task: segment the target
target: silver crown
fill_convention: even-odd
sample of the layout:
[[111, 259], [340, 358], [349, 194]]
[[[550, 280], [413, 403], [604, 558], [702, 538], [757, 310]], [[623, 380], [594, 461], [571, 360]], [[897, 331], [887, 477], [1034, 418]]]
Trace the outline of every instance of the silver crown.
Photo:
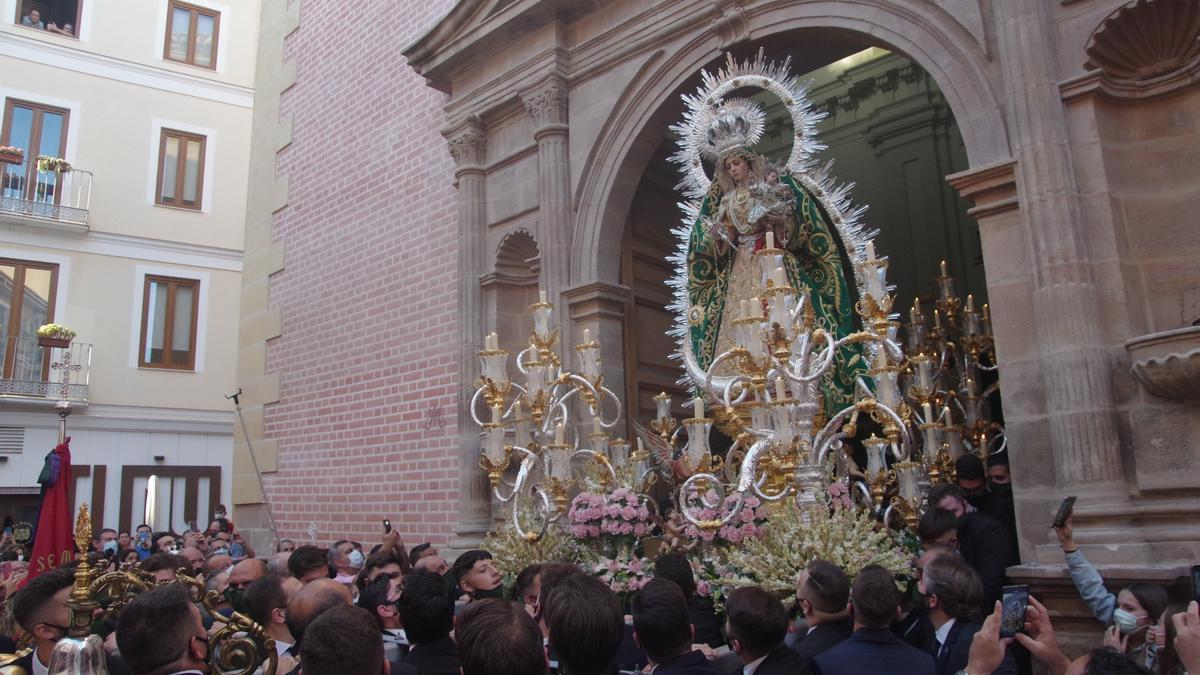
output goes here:
[[738, 98], [728, 100], [715, 110], [708, 125], [704, 138], [699, 142], [701, 154], [707, 159], [717, 161], [733, 153], [747, 151], [761, 139], [765, 125], [765, 113], [760, 105], [751, 100]]

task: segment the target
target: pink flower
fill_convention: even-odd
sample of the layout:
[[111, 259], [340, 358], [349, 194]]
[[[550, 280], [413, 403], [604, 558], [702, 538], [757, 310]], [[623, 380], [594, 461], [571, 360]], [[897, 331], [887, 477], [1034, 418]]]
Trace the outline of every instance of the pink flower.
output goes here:
[[696, 586], [696, 592], [700, 595], [706, 597], [711, 595], [711, 588], [710, 584], [706, 581], [699, 581]]
[[632, 534], [633, 528], [631, 524], [626, 522], [619, 525], [619, 534], [626, 535]]
[[646, 526], [640, 523], [634, 526], [634, 536], [639, 538], [644, 536], [646, 533]]
[[621, 509], [621, 517], [626, 520], [630, 521], [635, 519], [637, 515], [637, 511], [633, 507], [627, 506]]
[[633, 558], [630, 562], [628, 566], [629, 571], [636, 574], [641, 573], [643, 569], [643, 565], [641, 559], [637, 558]]

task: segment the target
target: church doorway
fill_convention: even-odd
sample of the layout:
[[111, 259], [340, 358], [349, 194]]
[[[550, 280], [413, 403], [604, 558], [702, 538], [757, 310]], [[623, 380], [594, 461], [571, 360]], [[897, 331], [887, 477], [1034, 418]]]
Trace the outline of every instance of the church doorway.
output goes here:
[[[808, 98], [827, 117], [819, 124], [819, 138], [827, 147], [819, 159], [833, 162], [832, 174], [841, 183], [853, 183], [850, 194], [854, 204], [868, 207], [863, 222], [879, 231], [875, 248], [889, 259], [889, 280], [896, 285], [895, 311], [905, 314], [916, 298], [929, 314], [938, 295], [939, 262], [945, 260], [960, 298], [972, 293], [978, 306], [988, 301], [978, 226], [967, 213], [969, 206], [946, 181], [945, 176], [969, 168], [966, 149], [950, 105], [930, 74], [905, 55], [870, 42], [859, 33], [807, 29], [779, 33], [732, 50], [736, 58], [750, 58], [761, 47], [770, 61], [791, 57], [791, 71], [812, 82]], [[659, 142], [634, 190], [624, 228], [620, 281], [630, 289], [625, 314], [625, 382], [629, 416], [645, 422], [654, 416], [654, 396], [665, 390], [678, 404], [688, 395], [677, 383], [682, 370], [670, 357], [676, 346], [667, 334], [673, 318], [666, 308], [672, 295], [666, 281], [673, 272], [666, 258], [677, 244], [671, 230], [681, 223], [678, 169], [667, 158], [676, 151], [676, 140], [663, 124]], [[779, 101], [759, 98], [768, 110], [767, 132], [758, 149], [770, 159], [785, 160], [793, 137], [791, 121]], [[680, 94], [694, 92], [699, 76], [688, 81], [662, 103], [655, 120], [676, 121], [682, 112]]]

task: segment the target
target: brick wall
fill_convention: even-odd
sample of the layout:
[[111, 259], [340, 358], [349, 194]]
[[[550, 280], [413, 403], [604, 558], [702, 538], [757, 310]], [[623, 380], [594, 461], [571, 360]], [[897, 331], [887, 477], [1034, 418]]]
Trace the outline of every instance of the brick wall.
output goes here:
[[285, 51], [297, 61], [297, 83], [281, 97], [282, 114], [294, 116], [293, 143], [279, 154], [279, 174], [289, 179], [289, 204], [275, 216], [274, 237], [285, 244], [285, 268], [270, 280], [270, 303], [282, 312], [282, 336], [268, 343], [267, 372], [281, 374], [280, 401], [265, 411], [266, 438], [279, 440], [279, 471], [264, 477], [281, 536], [307, 541], [308, 522], [318, 523], [318, 543], [346, 537], [377, 543], [381, 518], [390, 517], [410, 545], [423, 541], [445, 542], [454, 528], [458, 487], [454, 413], [456, 320], [456, 197], [452, 184], [454, 168], [441, 135], [443, 98], [407, 67], [401, 51], [450, 9], [452, 1], [303, 0], [299, 29], [288, 38]]

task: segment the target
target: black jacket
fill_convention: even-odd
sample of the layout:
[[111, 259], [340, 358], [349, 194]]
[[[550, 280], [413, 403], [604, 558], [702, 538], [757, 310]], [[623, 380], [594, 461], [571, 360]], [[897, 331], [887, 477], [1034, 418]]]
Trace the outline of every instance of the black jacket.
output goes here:
[[1000, 599], [1003, 586], [1007, 583], [1005, 569], [1009, 565], [1013, 544], [1011, 536], [998, 521], [980, 512], [973, 512], [966, 515], [960, 522], [958, 528], [959, 550], [964, 560], [976, 570], [981, 579], [984, 592], [980, 610], [985, 615], [989, 615], [993, 610], [995, 601]]
[[461, 664], [458, 656], [456, 644], [449, 636], [430, 643], [413, 645], [407, 655], [402, 662], [415, 667], [419, 675], [460, 675]]
[[930, 655], [901, 641], [887, 628], [875, 629], [861, 628], [854, 631], [849, 638], [814, 659], [814, 672], [824, 675], [876, 675], [883, 673], [890, 675], [935, 675], [935, 663]]
[[671, 659], [660, 664], [654, 669], [654, 675], [723, 675], [720, 671], [711, 665], [702, 652], [698, 651], [693, 651], [687, 654]]
[[755, 675], [808, 675], [811, 671], [810, 658], [802, 656], [789, 647], [781, 645], [769, 654], [759, 665], [755, 671]]
[[848, 620], [837, 622], [820, 624], [802, 638], [792, 649], [807, 662], [840, 643], [852, 634], [852, 623]]
[[[969, 658], [969, 651], [974, 636], [982, 627], [982, 621], [969, 622], [956, 620], [946, 637], [946, 643], [940, 650], [935, 636], [931, 638], [927, 650], [936, 659], [936, 675], [951, 675], [966, 668]], [[992, 675], [1017, 675], [1018, 671], [1013, 656], [1007, 652], [1004, 659]]]

